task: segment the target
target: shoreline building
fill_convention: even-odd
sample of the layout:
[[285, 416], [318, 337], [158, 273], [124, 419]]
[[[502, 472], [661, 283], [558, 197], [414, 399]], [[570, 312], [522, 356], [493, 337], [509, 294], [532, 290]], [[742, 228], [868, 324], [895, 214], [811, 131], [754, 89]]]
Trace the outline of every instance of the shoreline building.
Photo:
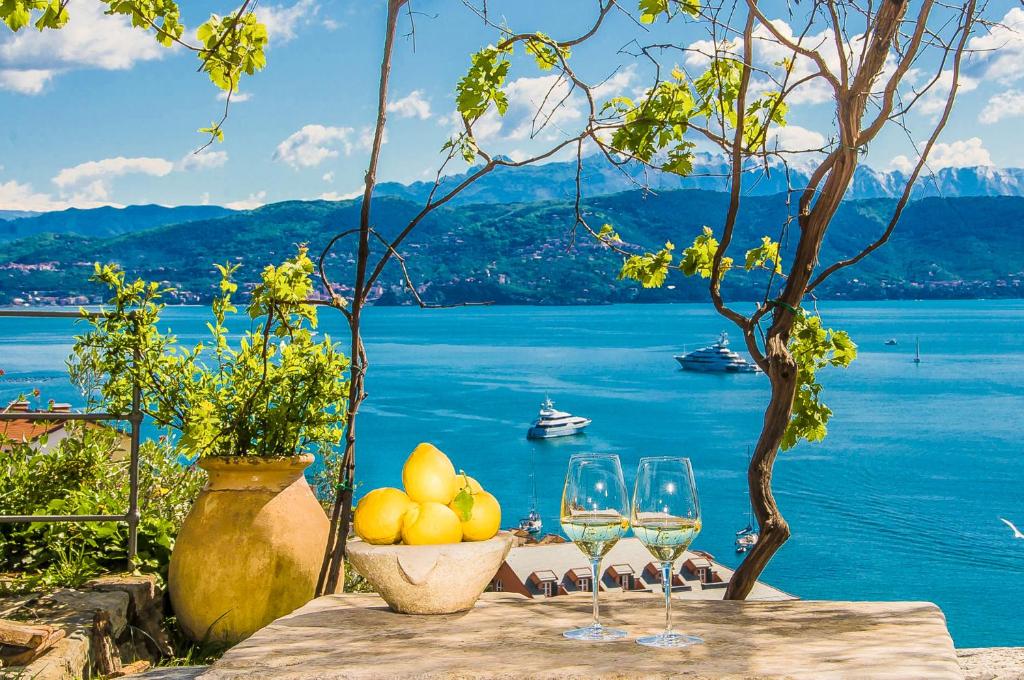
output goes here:
[[[491, 582], [491, 589], [500, 592], [513, 592], [532, 599], [593, 592], [595, 578], [588, 560], [573, 543], [552, 541], [514, 546]], [[637, 538], [631, 537], [620, 540], [602, 560], [602, 572], [596, 580], [601, 592], [646, 591], [662, 595], [661, 566]], [[690, 599], [722, 599], [733, 570], [714, 561], [713, 556], [703, 551], [687, 551], [673, 566], [672, 592], [675, 596]], [[796, 599], [792, 595], [758, 581], [748, 599], [763, 600], [781, 600]]]

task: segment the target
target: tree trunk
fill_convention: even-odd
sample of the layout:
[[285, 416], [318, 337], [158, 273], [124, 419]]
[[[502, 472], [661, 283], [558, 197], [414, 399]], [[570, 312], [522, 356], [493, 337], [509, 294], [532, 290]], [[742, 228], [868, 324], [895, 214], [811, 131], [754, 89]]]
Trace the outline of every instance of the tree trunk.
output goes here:
[[775, 501], [772, 490], [773, 467], [782, 439], [791, 417], [793, 401], [797, 385], [797, 367], [787, 347], [788, 329], [786, 333], [770, 337], [767, 347], [768, 375], [771, 382], [771, 397], [765, 412], [763, 426], [748, 471], [748, 483], [751, 502], [760, 530], [759, 538], [731, 579], [724, 595], [725, 599], [746, 599], [759, 576], [775, 553], [789, 538], [790, 530]]

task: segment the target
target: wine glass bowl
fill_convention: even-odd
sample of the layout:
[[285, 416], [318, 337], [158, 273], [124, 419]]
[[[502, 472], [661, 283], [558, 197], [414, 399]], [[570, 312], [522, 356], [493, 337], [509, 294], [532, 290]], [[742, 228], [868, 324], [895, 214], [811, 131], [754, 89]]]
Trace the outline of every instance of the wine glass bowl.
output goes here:
[[561, 525], [565, 534], [591, 560], [592, 574], [593, 622], [588, 626], [564, 632], [566, 638], [593, 641], [617, 640], [626, 636], [626, 631], [605, 627], [600, 623], [598, 601], [601, 577], [600, 563], [603, 557], [629, 529], [628, 500], [619, 459], [615, 454], [575, 454], [570, 459], [562, 498]]
[[699, 500], [689, 458], [663, 456], [642, 458], [639, 463], [635, 484], [630, 518], [634, 533], [661, 565], [666, 614], [666, 627], [662, 633], [636, 639], [639, 644], [660, 648], [684, 647], [704, 642], [701, 638], [673, 631], [671, 623], [671, 595], [673, 576], [673, 563], [687, 550], [702, 528]]

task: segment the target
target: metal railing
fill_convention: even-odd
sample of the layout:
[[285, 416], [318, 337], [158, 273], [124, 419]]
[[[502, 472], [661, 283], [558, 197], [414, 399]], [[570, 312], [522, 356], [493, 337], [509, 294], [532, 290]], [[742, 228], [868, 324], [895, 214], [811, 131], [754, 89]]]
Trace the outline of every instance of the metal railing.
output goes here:
[[[130, 446], [128, 510], [123, 514], [117, 515], [0, 515], [0, 524], [48, 522], [53, 523], [97, 522], [111, 521], [124, 522], [128, 524], [128, 555], [129, 567], [135, 567], [138, 548], [138, 528], [141, 516], [139, 510], [139, 456], [140, 434], [143, 417], [141, 409], [141, 390], [137, 381], [133, 381], [131, 410], [128, 414], [95, 413], [42, 412], [38, 411], [20, 412], [0, 412], [0, 423], [8, 421], [61, 422], [70, 421], [98, 422], [111, 421], [126, 421], [131, 424]], [[53, 318], [94, 319], [106, 316], [102, 312], [47, 310], [0, 310], [0, 318]], [[133, 361], [137, 364], [141, 358], [137, 347], [133, 353]]]

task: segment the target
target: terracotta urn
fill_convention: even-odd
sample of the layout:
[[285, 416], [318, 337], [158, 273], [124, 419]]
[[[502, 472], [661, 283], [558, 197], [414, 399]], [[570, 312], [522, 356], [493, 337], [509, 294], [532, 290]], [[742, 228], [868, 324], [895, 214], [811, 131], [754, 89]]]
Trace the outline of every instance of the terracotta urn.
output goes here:
[[348, 541], [346, 553], [352, 567], [364, 577], [394, 611], [409, 614], [447, 614], [471, 609], [496, 573], [510, 550], [513, 538], [510, 532], [503, 531], [486, 541], [433, 545], [373, 545], [358, 539]]
[[236, 643], [313, 598], [329, 530], [329, 521], [302, 473], [314, 460], [312, 454], [269, 458], [253, 457], [212, 457], [200, 459], [199, 465], [209, 473], [209, 481], [199, 495], [178, 534], [169, 565], [168, 586], [172, 606], [181, 629], [193, 640]]

